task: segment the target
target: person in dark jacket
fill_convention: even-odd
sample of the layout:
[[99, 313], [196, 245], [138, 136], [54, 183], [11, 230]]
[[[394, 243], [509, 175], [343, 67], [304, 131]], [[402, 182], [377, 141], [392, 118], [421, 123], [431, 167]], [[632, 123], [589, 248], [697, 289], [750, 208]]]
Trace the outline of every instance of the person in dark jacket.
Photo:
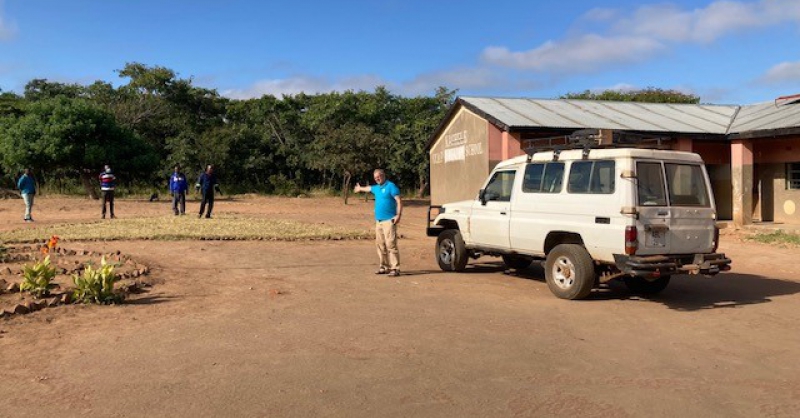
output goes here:
[[[213, 165], [208, 165], [203, 173], [199, 177], [195, 186], [201, 193], [202, 197], [200, 209], [198, 216], [200, 219], [205, 214], [205, 218], [211, 218], [214, 204], [214, 197], [215, 191], [221, 193], [216, 175], [214, 173], [214, 169]], [[208, 206], [208, 211], [205, 212], [206, 205]]]
[[170, 192], [172, 196], [172, 207], [175, 215], [185, 215], [185, 204], [186, 194], [188, 187], [188, 183], [184, 174], [180, 170], [180, 165], [178, 164], [174, 166], [174, 171], [170, 178], [169, 183]]
[[108, 203], [110, 214], [110, 218], [115, 218], [114, 207], [114, 198], [116, 179], [109, 165], [105, 165], [104, 170], [99, 176], [103, 202], [102, 205], [102, 218], [105, 219], [106, 215], [106, 204]]
[[20, 191], [22, 197], [25, 204], [25, 208], [24, 222], [33, 222], [31, 213], [34, 202], [34, 197], [36, 193], [36, 183], [34, 177], [33, 177], [29, 168], [25, 168], [22, 175], [17, 182], [17, 186]]

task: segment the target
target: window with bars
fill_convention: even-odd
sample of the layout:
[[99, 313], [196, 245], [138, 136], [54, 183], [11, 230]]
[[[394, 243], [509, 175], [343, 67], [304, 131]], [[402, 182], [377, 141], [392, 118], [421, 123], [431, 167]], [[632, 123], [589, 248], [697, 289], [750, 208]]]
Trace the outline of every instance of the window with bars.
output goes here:
[[800, 190], [800, 162], [795, 163], [787, 163], [786, 168], [787, 168], [786, 179], [786, 185], [787, 189], [794, 190]]

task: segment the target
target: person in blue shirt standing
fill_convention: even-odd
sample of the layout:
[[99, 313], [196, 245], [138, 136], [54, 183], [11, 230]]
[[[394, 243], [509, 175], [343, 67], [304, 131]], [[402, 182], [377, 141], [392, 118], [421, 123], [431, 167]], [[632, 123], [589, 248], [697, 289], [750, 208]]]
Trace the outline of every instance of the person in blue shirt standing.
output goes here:
[[[213, 165], [208, 165], [203, 173], [199, 177], [195, 186], [196, 189], [200, 190], [202, 197], [200, 209], [198, 216], [200, 219], [205, 214], [205, 218], [211, 218], [214, 205], [214, 195], [215, 191], [221, 193]], [[206, 205], [208, 206], [208, 211], [205, 212]]]
[[29, 168], [25, 168], [22, 175], [17, 182], [17, 186], [20, 192], [26, 207], [25, 211], [24, 220], [26, 222], [33, 222], [31, 213], [34, 202], [34, 197], [36, 193], [36, 183], [34, 178], [31, 173]]
[[376, 169], [373, 174], [376, 184], [371, 186], [362, 186], [357, 183], [353, 192], [371, 192], [375, 197], [376, 239], [376, 245], [380, 263], [376, 274], [388, 274], [392, 276], [400, 276], [400, 270], [399, 250], [397, 243], [397, 226], [401, 219], [403, 207], [399, 188], [392, 182], [387, 180], [385, 171], [381, 169]]
[[175, 215], [185, 215], [185, 203], [186, 193], [188, 189], [188, 184], [185, 175], [181, 172], [181, 168], [179, 164], [175, 164], [173, 175], [170, 176], [169, 184], [170, 192], [172, 196], [172, 207]]

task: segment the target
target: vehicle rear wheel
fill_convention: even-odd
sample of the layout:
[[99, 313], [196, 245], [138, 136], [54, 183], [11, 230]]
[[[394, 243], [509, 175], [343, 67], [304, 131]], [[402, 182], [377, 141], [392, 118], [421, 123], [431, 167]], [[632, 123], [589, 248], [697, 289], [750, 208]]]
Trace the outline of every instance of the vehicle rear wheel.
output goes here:
[[444, 271], [454, 271], [459, 272], [464, 270], [468, 260], [468, 256], [465, 244], [460, 231], [453, 229], [448, 229], [438, 235], [436, 247], [436, 256], [439, 267]]
[[591, 257], [583, 246], [575, 244], [560, 244], [551, 250], [546, 259], [545, 271], [546, 281], [551, 292], [559, 298], [572, 300], [585, 298], [590, 294], [595, 282], [595, 274], [593, 262]]
[[520, 270], [527, 268], [532, 264], [533, 258], [521, 255], [503, 255], [502, 258], [505, 265], [509, 268]]
[[638, 276], [628, 276], [624, 278], [625, 284], [632, 293], [645, 296], [658, 294], [666, 288], [670, 281], [670, 276], [663, 276], [652, 281], [646, 279]]

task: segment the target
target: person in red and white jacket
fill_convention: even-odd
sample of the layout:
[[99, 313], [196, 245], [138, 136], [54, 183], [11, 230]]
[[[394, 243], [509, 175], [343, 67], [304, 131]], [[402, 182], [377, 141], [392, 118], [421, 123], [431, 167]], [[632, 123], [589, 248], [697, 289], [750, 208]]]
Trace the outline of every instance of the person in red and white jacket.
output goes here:
[[105, 219], [107, 211], [106, 210], [106, 203], [108, 203], [110, 214], [110, 218], [115, 218], [114, 209], [114, 194], [116, 182], [116, 178], [113, 173], [109, 165], [105, 165], [104, 171], [99, 176], [102, 195], [102, 218]]

